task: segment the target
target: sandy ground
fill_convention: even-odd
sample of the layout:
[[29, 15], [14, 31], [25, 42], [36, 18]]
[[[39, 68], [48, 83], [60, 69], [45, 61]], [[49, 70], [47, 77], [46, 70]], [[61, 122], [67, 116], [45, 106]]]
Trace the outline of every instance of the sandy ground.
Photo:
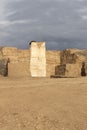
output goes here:
[[71, 78], [73, 79], [65, 78], [60, 79], [40, 78], [35, 78], [31, 79], [27, 78], [19, 78], [15, 79], [5, 78], [0, 78], [0, 130], [87, 130], [87, 78]]

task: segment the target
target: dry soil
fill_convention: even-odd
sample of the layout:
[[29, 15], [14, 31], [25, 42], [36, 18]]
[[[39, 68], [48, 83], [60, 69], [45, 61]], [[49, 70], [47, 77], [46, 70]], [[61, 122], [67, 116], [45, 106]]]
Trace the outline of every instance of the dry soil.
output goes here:
[[81, 78], [62, 78], [58, 79], [42, 78], [27, 78], [29, 77], [23, 78], [2, 78], [1, 76], [0, 81], [0, 130], [87, 130], [87, 77]]

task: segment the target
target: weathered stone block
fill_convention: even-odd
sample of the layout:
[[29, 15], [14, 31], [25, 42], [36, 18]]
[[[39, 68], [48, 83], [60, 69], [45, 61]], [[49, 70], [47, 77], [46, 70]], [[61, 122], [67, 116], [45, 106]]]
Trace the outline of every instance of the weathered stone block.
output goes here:
[[69, 77], [77, 77], [81, 76], [81, 72], [82, 64], [63, 64], [65, 65], [56, 66], [55, 71], [56, 75], [64, 76]]
[[46, 53], [45, 42], [32, 42], [30, 46], [30, 68], [31, 76], [34, 77], [46, 77]]
[[30, 54], [29, 50], [18, 50], [18, 62], [23, 62], [21, 63], [26, 62], [28, 62], [29, 64]]
[[18, 62], [18, 52], [17, 48], [13, 47], [3, 47], [2, 52], [2, 54], [4, 58], [8, 58], [10, 62], [14, 63], [17, 62]]
[[83, 50], [73, 49], [68, 49], [61, 51], [60, 58], [61, 64], [70, 64], [81, 63], [85, 61], [86, 61], [87, 57], [87, 51]]
[[8, 74], [8, 60], [6, 59], [0, 59], [0, 75], [5, 76], [9, 75]]

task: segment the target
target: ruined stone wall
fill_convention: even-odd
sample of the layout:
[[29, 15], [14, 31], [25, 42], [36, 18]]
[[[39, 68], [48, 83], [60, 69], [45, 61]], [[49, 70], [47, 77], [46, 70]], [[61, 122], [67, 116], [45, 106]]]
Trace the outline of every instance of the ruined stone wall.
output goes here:
[[61, 51], [60, 58], [61, 65], [62, 64], [70, 64], [81, 63], [85, 61], [86, 61], [86, 59], [87, 51], [76, 49], [68, 49]]
[[[26, 76], [30, 76], [30, 65], [29, 61], [30, 57], [29, 50], [20, 50], [14, 47], [2, 47], [0, 51], [0, 55], [1, 59], [6, 59], [8, 63], [7, 62], [6, 67], [8, 67], [7, 71], [9, 72], [7, 72], [9, 77], [17, 77]], [[1, 69], [2, 71], [2, 68]]]
[[[84, 75], [81, 73], [86, 73], [87, 76], [87, 51], [85, 50], [71, 49], [67, 49], [62, 51], [61, 50], [60, 57], [60, 65], [56, 67], [56, 75], [60, 75], [68, 77], [78, 77]], [[82, 67], [83, 65], [84, 62], [84, 68]], [[83, 72], [84, 71], [86, 72]]]
[[[45, 51], [45, 46], [42, 52], [42, 49], [40, 52], [40, 49], [37, 51], [35, 52], [33, 49], [32, 53], [34, 54], [31, 61], [31, 49], [29, 50], [20, 50], [14, 47], [0, 47], [0, 75], [6, 76], [7, 74], [10, 77], [16, 77], [27, 76], [31, 77], [32, 76], [31, 73], [32, 68], [35, 69], [36, 69], [34, 72], [36, 71], [38, 74], [42, 75], [42, 71], [43, 72], [45, 73], [44, 77], [50, 77], [52, 75], [62, 75], [68, 77], [79, 77], [83, 73], [84, 69], [87, 76], [87, 50], [69, 49], [61, 51], [54, 51], [49, 50]], [[46, 53], [41, 53], [44, 51]], [[83, 65], [84, 62], [84, 67], [82, 67]], [[40, 72], [40, 73], [37, 72], [41, 71]], [[37, 52], [37, 56], [36, 53], [36, 52]], [[31, 62], [32, 64], [29, 63]], [[34, 68], [33, 67], [37, 67], [35, 68]]]
[[60, 51], [53, 51], [50, 50], [46, 51], [46, 67], [47, 77], [50, 77], [51, 75], [55, 75], [55, 72], [56, 66], [60, 65]]
[[9, 59], [10, 64], [11, 63], [24, 62], [29, 62], [30, 55], [29, 54], [29, 50], [20, 50], [14, 47], [3, 47], [1, 51], [2, 55], [4, 58]]
[[[8, 76], [11, 77], [29, 76], [31, 76], [30, 69], [30, 50], [20, 50], [14, 47], [1, 47], [0, 52], [1, 61], [3, 59], [4, 59], [9, 62], [8, 65]], [[45, 60], [46, 63], [44, 64], [46, 64], [45, 68], [44, 67], [43, 62], [43, 58], [42, 60], [42, 65], [41, 63], [40, 61], [40, 65], [42, 68], [43, 69], [41, 70], [46, 69], [45, 71], [45, 75], [46, 77], [50, 77], [51, 75], [55, 75], [55, 70], [56, 66], [60, 64], [60, 51], [52, 51], [48, 50], [50, 51], [46, 51], [44, 56]], [[38, 53], [41, 55], [39, 55], [39, 59], [42, 58], [41, 54], [42, 53]], [[7, 67], [7, 63], [6, 65], [5, 69]], [[36, 52], [34, 51], [33, 51], [34, 53]], [[32, 63], [34, 63], [33, 60]], [[37, 65], [36, 62], [35, 64]], [[2, 64], [1, 65], [2, 67]]]
[[71, 77], [80, 77], [81, 75], [81, 71], [82, 65], [77, 63], [75, 64], [66, 64], [60, 65], [56, 67], [56, 75], [60, 76]]
[[8, 60], [12, 63], [14, 63], [18, 61], [18, 49], [14, 47], [3, 47], [1, 51], [2, 53], [3, 58], [10, 59]]

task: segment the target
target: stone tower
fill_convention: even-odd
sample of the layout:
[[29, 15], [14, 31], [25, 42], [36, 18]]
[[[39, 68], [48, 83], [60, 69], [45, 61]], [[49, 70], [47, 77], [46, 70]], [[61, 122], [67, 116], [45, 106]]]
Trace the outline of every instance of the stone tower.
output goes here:
[[45, 42], [31, 42], [30, 45], [30, 72], [32, 77], [46, 77], [46, 53]]

